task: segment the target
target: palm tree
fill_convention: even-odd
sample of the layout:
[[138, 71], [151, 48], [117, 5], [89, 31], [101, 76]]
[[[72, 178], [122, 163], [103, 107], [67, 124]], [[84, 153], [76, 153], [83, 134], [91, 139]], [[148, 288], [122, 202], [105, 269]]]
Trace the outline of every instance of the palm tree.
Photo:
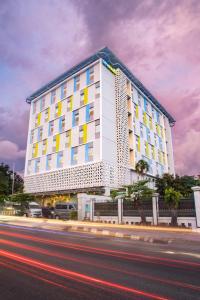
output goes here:
[[147, 171], [148, 173], [149, 167], [148, 161], [147, 163], [146, 161], [141, 159], [142, 160], [139, 160], [136, 164], [135, 169], [139, 176], [138, 175], [138, 180], [140, 175], [143, 176]]
[[164, 200], [165, 202], [168, 206], [171, 211], [171, 225], [173, 226], [177, 226], [177, 209], [181, 199], [182, 195], [179, 191], [177, 191], [173, 188], [171, 187], [169, 187], [165, 189], [164, 194]]

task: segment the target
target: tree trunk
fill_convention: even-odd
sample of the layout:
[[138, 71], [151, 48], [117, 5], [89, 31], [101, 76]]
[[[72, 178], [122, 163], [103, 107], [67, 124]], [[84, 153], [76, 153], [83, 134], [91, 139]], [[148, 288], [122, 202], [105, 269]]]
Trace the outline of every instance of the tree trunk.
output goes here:
[[177, 209], [173, 208], [172, 210], [171, 208], [171, 226], [178, 226], [177, 219]]
[[141, 219], [141, 224], [146, 224], [146, 217], [143, 209], [141, 208], [138, 209]]

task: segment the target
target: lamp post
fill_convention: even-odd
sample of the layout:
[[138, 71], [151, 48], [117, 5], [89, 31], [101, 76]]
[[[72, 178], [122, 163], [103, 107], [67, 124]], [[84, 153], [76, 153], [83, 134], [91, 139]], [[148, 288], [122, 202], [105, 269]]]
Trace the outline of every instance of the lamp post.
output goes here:
[[13, 163], [12, 176], [12, 194], [14, 194], [14, 184], [15, 176], [14, 171], [15, 173], [14, 169], [15, 171], [15, 163]]

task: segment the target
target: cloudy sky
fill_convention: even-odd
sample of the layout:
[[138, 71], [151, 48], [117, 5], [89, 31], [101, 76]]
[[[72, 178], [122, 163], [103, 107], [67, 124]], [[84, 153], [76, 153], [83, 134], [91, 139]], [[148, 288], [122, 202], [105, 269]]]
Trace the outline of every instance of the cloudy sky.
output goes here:
[[0, 0], [0, 142], [0, 162], [6, 162], [10, 164], [15, 161], [18, 172], [23, 173], [28, 121], [29, 105], [25, 103], [25, 98], [38, 88], [100, 48], [107, 46], [118, 56], [159, 100], [174, 117], [176, 122], [173, 132], [176, 172], [180, 174], [200, 174], [200, 0], [178, 0], [88, 0]]

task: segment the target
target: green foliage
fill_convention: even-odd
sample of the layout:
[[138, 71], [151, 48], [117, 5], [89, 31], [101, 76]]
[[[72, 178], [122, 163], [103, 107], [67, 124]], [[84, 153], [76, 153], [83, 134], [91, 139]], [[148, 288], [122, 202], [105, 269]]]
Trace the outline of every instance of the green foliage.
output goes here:
[[9, 196], [10, 201], [13, 202], [21, 203], [22, 205], [28, 202], [36, 201], [35, 200], [35, 196], [32, 195], [27, 193], [20, 193], [18, 194], [14, 194]]
[[4, 204], [6, 200], [7, 202], [9, 199], [9, 197], [5, 195], [0, 195], [0, 206]]
[[78, 215], [77, 211], [71, 211], [69, 217], [71, 220], [77, 220], [78, 216]]
[[170, 187], [168, 187], [165, 189], [164, 196], [164, 200], [166, 203], [170, 208], [175, 208], [175, 210], [178, 206], [180, 202], [180, 198], [181, 200], [182, 195], [178, 190], [177, 192], [174, 188]]
[[141, 205], [143, 200], [152, 198], [152, 196], [154, 191], [150, 188], [147, 185], [149, 181], [147, 180], [140, 180], [132, 185], [132, 188], [130, 185], [129, 188], [128, 186], [131, 199], [135, 201], [139, 205]]
[[142, 175], [147, 172], [148, 172], [149, 168], [149, 164], [144, 160], [143, 161], [142, 159], [138, 161], [135, 167], [136, 172], [140, 175]]
[[164, 196], [166, 188], [170, 188], [171, 187], [173, 188], [181, 193], [183, 197], [187, 197], [191, 195], [192, 193], [191, 187], [200, 185], [200, 181], [199, 180], [195, 180], [192, 176], [183, 176], [181, 177], [177, 175], [174, 177], [173, 175], [166, 173], [160, 178], [158, 176], [156, 179], [156, 186], [158, 193], [162, 196]]
[[[12, 193], [12, 181], [13, 172], [7, 164], [1, 163], [0, 166], [0, 195], [8, 195]], [[19, 174], [15, 173], [14, 174], [14, 193], [22, 192], [23, 190], [23, 180], [21, 176]]]

